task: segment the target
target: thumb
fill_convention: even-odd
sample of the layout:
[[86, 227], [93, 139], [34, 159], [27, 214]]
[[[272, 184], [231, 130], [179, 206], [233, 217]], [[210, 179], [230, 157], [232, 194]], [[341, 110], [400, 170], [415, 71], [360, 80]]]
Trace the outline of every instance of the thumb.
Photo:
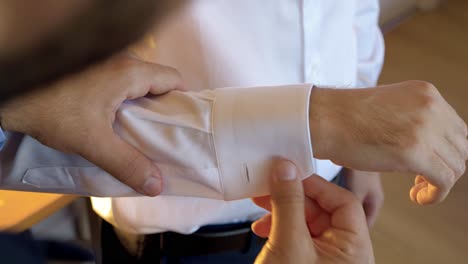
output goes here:
[[270, 180], [270, 184], [272, 211], [272, 231], [271, 235], [272, 241], [283, 241], [287, 243], [297, 240], [297, 238], [305, 234], [309, 234], [305, 220], [304, 205], [304, 191], [296, 168], [294, 164], [288, 161], [280, 160], [274, 165], [273, 176]]
[[161, 192], [162, 186], [162, 182], [159, 169], [145, 156], [140, 152], [120, 138], [112, 129], [97, 129], [98, 133], [92, 143], [91, 148], [82, 150], [82, 156], [109, 173], [114, 177], [126, 185], [132, 188], [136, 191], [144, 195], [151, 196], [156, 196]]

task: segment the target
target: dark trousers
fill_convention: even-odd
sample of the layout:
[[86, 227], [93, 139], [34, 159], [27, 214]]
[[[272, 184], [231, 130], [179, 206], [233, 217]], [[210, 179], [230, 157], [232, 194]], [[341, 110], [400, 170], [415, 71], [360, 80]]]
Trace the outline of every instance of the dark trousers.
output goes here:
[[[159, 263], [171, 264], [180, 263], [224, 263], [228, 264], [249, 263], [253, 263], [264, 244], [266, 240], [258, 237], [250, 231], [244, 247], [236, 250], [227, 251], [210, 254], [187, 256], [179, 256], [172, 254], [168, 255], [163, 252], [161, 243], [165, 243], [160, 238], [160, 234], [151, 234], [145, 236], [142, 246], [144, 247], [141, 255], [137, 257], [130, 254], [120, 242], [112, 226], [103, 220], [102, 227], [102, 260], [103, 264], [120, 263], [152, 264]], [[178, 245], [174, 245], [176, 251]], [[217, 225], [221, 227], [224, 225]]]
[[[172, 240], [173, 237], [179, 238], [181, 237], [184, 242], [201, 232], [207, 233], [211, 232], [215, 235], [220, 234], [220, 230], [225, 233], [226, 230], [239, 230], [242, 228], [249, 227], [251, 223], [246, 223], [222, 225], [214, 225], [203, 227], [198, 231], [191, 235], [183, 235], [167, 232], [162, 234], [152, 234], [144, 236], [139, 247], [142, 248], [140, 256], [132, 256], [121, 243], [112, 226], [103, 220], [101, 231], [102, 261], [105, 264], [128, 263], [144, 264], [149, 263], [153, 264], [158, 263], [172, 264], [193, 263], [216, 263], [231, 264], [253, 263], [256, 257], [261, 250], [266, 240], [258, 237], [250, 230], [246, 236], [245, 244], [236, 249], [223, 251], [215, 253], [207, 253], [188, 255], [183, 253], [184, 250], [182, 245], [177, 245], [177, 242], [170, 246], [171, 253], [165, 252], [165, 241]], [[342, 187], [346, 186], [345, 178], [342, 170], [332, 182]], [[218, 245], [209, 244], [204, 245], [194, 242], [193, 247], [217, 247]], [[224, 243], [231, 243], [228, 237]], [[164, 238], [167, 233], [169, 239]], [[177, 254], [179, 247], [181, 252]]]

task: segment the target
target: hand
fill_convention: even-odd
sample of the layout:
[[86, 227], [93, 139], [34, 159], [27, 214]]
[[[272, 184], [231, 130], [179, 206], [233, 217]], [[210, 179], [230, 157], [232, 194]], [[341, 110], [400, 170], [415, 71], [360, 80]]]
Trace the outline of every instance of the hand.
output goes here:
[[316, 175], [308, 178], [301, 184], [295, 166], [287, 161], [280, 161], [276, 163], [270, 183], [271, 195], [253, 199], [257, 204], [273, 212], [255, 222], [252, 227], [253, 231], [261, 237], [268, 237], [268, 240], [257, 258], [255, 263], [360, 263], [358, 264], [374, 263], [373, 251], [363, 210], [356, 198], [348, 191], [324, 180]]
[[365, 213], [368, 225], [370, 227], [374, 224], [376, 220], [384, 201], [384, 193], [382, 188], [381, 181], [380, 173], [372, 172], [357, 171], [355, 170], [345, 169], [344, 173], [346, 180], [346, 187], [355, 195], [358, 200], [362, 205]]
[[82, 156], [108, 172], [122, 182], [143, 194], [151, 196], [159, 195], [161, 188], [161, 179], [159, 169], [142, 154], [121, 139], [113, 130], [113, 123], [116, 111], [124, 100], [133, 99], [144, 96], [148, 93], [159, 94], [182, 87], [182, 82], [179, 74], [171, 68], [138, 60], [124, 55], [119, 55], [101, 64], [93, 66], [81, 72], [51, 84], [46, 87], [33, 90], [10, 100], [0, 107], [0, 113], [1, 123], [4, 130], [15, 131], [29, 135], [46, 145], [61, 151], [78, 154]]
[[367, 171], [392, 171], [409, 172], [419, 174], [410, 192], [411, 199], [418, 204], [427, 204], [443, 201], [455, 183], [465, 171], [465, 163], [468, 158], [467, 126], [454, 110], [443, 98], [433, 85], [420, 81], [409, 81], [402, 83], [365, 89], [313, 89], [311, 98], [310, 117], [311, 138], [315, 157], [321, 159], [329, 159], [337, 164], [353, 169]]

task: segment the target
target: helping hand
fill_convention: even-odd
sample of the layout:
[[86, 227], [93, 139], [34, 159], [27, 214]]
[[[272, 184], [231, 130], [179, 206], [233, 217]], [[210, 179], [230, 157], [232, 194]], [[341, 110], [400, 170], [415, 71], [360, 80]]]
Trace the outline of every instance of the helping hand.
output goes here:
[[362, 207], [355, 197], [348, 191], [324, 180], [317, 176], [312, 176], [301, 182], [295, 166], [290, 161], [277, 161], [270, 182], [271, 196], [254, 198], [254, 202], [260, 206], [273, 212], [254, 222], [252, 227], [254, 232], [261, 237], [268, 237], [268, 241], [256, 259], [256, 263], [357, 263], [361, 264], [374, 263], [373, 251], [364, 213]]
[[141, 153], [120, 138], [113, 130], [113, 124], [117, 110], [124, 100], [142, 97], [149, 93], [158, 94], [182, 88], [182, 80], [177, 71], [171, 68], [138, 60], [125, 55], [119, 55], [103, 63], [91, 67], [81, 72], [51, 84], [47, 87], [41, 87], [12, 99], [3, 104], [0, 108], [1, 123], [4, 130], [20, 132], [35, 138], [43, 144], [61, 151], [78, 154], [82, 156], [108, 172], [119, 180], [142, 194], [152, 196], [158, 195], [161, 191], [161, 176], [157, 167]]

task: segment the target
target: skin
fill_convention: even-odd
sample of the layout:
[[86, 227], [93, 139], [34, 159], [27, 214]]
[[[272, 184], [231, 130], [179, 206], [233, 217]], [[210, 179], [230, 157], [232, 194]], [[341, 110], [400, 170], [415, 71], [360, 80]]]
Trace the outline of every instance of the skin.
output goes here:
[[64, 152], [78, 154], [91, 161], [124, 183], [145, 195], [154, 196], [160, 193], [162, 186], [160, 173], [157, 167], [146, 157], [115, 134], [112, 126], [118, 108], [124, 100], [142, 97], [149, 93], [160, 94], [175, 89], [183, 89], [182, 79], [177, 71], [171, 68], [139, 60], [125, 54], [121, 54], [85, 70], [50, 84], [45, 88], [37, 89], [8, 100], [0, 108], [0, 120], [4, 130], [21, 132], [29, 135], [46, 145]]
[[65, 152], [79, 154], [107, 171], [121, 181], [144, 195], [155, 196], [161, 192], [161, 183], [159, 171], [146, 157], [118, 137], [112, 130], [112, 123], [115, 117], [115, 111], [124, 100], [142, 97], [149, 93], [158, 94], [183, 87], [180, 75], [174, 70], [164, 66], [148, 63], [127, 55], [121, 55], [108, 59], [112, 55], [138, 40], [148, 28], [162, 21], [166, 15], [180, 6], [183, 1], [173, 0], [98, 1], [94, 0], [72, 0], [68, 1], [46, 0], [38, 2], [22, 0], [6, 0], [0, 2], [0, 88], [0, 122], [4, 130], [24, 133], [37, 139], [44, 144]]
[[376, 221], [384, 202], [384, 194], [381, 181], [381, 177], [380, 173], [372, 172], [359, 171], [355, 170], [345, 169], [346, 184], [346, 188], [351, 191], [362, 206], [365, 213], [368, 226], [371, 228]]
[[354, 90], [317, 88], [312, 90], [310, 113], [311, 138], [315, 157], [319, 159], [330, 159], [335, 163], [355, 170], [383, 172], [390, 171], [407, 172], [416, 174], [415, 183], [410, 192], [410, 197], [413, 202], [422, 205], [440, 202], [444, 200], [457, 180], [463, 175], [468, 154], [468, 130], [466, 124], [432, 84], [421, 81], [408, 81], [401, 83]]
[[[30, 135], [45, 144], [63, 151], [79, 154], [111, 173], [118, 179], [143, 194], [153, 196], [160, 192], [161, 184], [158, 170], [140, 153], [119, 139], [111, 129], [116, 109], [125, 100], [143, 96], [148, 93], [158, 94], [182, 87], [180, 76], [175, 70], [122, 55], [98, 64], [90, 65], [124, 48], [138, 38], [148, 26], [178, 5], [173, 1], [157, 1], [169, 5], [153, 9], [154, 0], [132, 1], [130, 9], [127, 1], [115, 1], [113, 6], [105, 6], [99, 1], [66, 1], [48, 0], [37, 3], [21, 0], [0, 2], [0, 36], [0, 97], [4, 102], [0, 108], [0, 119], [5, 130], [16, 131]], [[311, 136], [316, 158], [332, 160], [338, 164], [360, 171], [399, 171], [419, 174], [410, 193], [411, 200], [419, 204], [427, 204], [442, 201], [465, 170], [465, 163], [468, 157], [467, 129], [465, 124], [431, 84], [419, 80], [360, 90], [313, 89], [310, 104], [310, 120]], [[276, 262], [286, 255], [288, 263], [302, 263], [312, 261], [327, 263], [373, 263], [363, 207], [368, 215], [368, 222], [372, 224], [379, 206], [376, 202], [366, 210], [366, 201], [376, 201], [375, 182], [365, 186], [357, 183], [364, 178], [378, 178], [355, 171], [349, 178], [349, 186], [360, 198], [355, 198], [349, 193], [314, 177], [305, 181], [303, 194], [297, 180], [287, 184], [272, 184], [273, 221], [263, 218], [253, 226], [255, 231], [268, 236], [272, 227], [271, 239], [257, 261]], [[82, 45], [77, 39], [85, 41], [90, 45]], [[340, 193], [332, 197], [326, 193]]]
[[[419, 175], [410, 191], [410, 200], [422, 205], [443, 201], [455, 183], [465, 171], [465, 163], [468, 157], [467, 127], [464, 122], [440, 95], [435, 87], [425, 82], [417, 81], [410, 81], [403, 83], [364, 89], [349, 90], [316, 88], [312, 91], [310, 106], [310, 123], [311, 136], [315, 159], [329, 159], [342, 166], [363, 171], [390, 171], [411, 172]], [[132, 63], [118, 63], [114, 60], [109, 61], [102, 66], [93, 67], [72, 77], [64, 79], [32, 95], [28, 94], [11, 100], [0, 108], [0, 119], [5, 130], [17, 131], [33, 136], [46, 145], [79, 154], [87, 158], [136, 190], [149, 195], [157, 195], [161, 189], [145, 187], [149, 178], [149, 173], [137, 170], [124, 170], [116, 164], [124, 164], [131, 168], [148, 168], [149, 161], [135, 150], [121, 162], [113, 162], [109, 157], [115, 156], [115, 149], [105, 148], [97, 156], [93, 146], [106, 145], [107, 137], [90, 137], [80, 129], [73, 129], [77, 126], [85, 128], [87, 133], [91, 133], [98, 124], [106, 124], [105, 135], [111, 135], [111, 128], [117, 107], [126, 99], [145, 95], [148, 92], [164, 92], [170, 89], [154, 90], [160, 84], [146, 82], [154, 76], [163, 76], [157, 80], [166, 85], [173, 82], [169, 89], [181, 88], [181, 82], [175, 70], [170, 74], [158, 74], [163, 67], [150, 67], [153, 71], [137, 66], [152, 64], [132, 58]], [[65, 98], [82, 98], [76, 90], [86, 90], [88, 100], [69, 100], [64, 103], [58, 100], [56, 96], [47, 96], [47, 91], [58, 87]], [[50, 132], [50, 127], [57, 127], [57, 121], [68, 135], [64, 138]], [[64, 122], [65, 116], [77, 116], [79, 112], [91, 114], [72, 123]], [[138, 94], [130, 96], [130, 88], [143, 87]], [[129, 81], [120, 79], [125, 78], [135, 81], [130, 85], [121, 86]], [[84, 138], [92, 140], [103, 139], [98, 142], [82, 142]], [[159, 180], [155, 169], [149, 171]], [[91, 81], [96, 78], [107, 82]], [[108, 107], [107, 99], [113, 103]], [[106, 114], [95, 115], [96, 111]], [[125, 91], [120, 93], [113, 89]]]
[[270, 182], [271, 196], [255, 198], [254, 202], [271, 212], [253, 224], [252, 229], [258, 235], [269, 239], [258, 256], [255, 263], [338, 263], [375, 263], [373, 250], [363, 209], [356, 197], [350, 192], [324, 180], [317, 176], [312, 176], [301, 182], [294, 163], [284, 160], [279, 160], [274, 164]]
[[[0, 65], [12, 66], [0, 71], [7, 82], [1, 87], [32, 87], [41, 89], [7, 101], [0, 108], [0, 120], [4, 129], [30, 135], [46, 145], [81, 155], [109, 172], [116, 178], [145, 195], [157, 195], [160, 191], [160, 178], [156, 168], [148, 166], [149, 161], [143, 155], [120, 140], [111, 129], [116, 109], [124, 100], [138, 97], [150, 92], [156, 94], [181, 87], [181, 82], [176, 71], [166, 75], [165, 67], [144, 67], [150, 64], [133, 58], [126, 63], [114, 58], [103, 64], [93, 65], [78, 73], [41, 86], [26, 85], [29, 79], [39, 82], [50, 79], [104, 55], [99, 53], [107, 43], [101, 35], [96, 39], [96, 30], [107, 25], [85, 23], [97, 23], [106, 19], [91, 19], [93, 15], [100, 18], [103, 10], [118, 14], [128, 14], [108, 25], [124, 25], [139, 28], [131, 18], [144, 13], [136, 12], [142, 9], [154, 10], [144, 4], [148, 1], [140, 0], [127, 12], [128, 7], [124, 2], [105, 9], [97, 1], [64, 4], [53, 6], [49, 9], [38, 9], [39, 13], [52, 16], [45, 22], [48, 26], [38, 27], [43, 34], [22, 37], [23, 31], [16, 37], [11, 35], [12, 30], [0, 30], [1, 38], [17, 44], [5, 47], [19, 47], [11, 53], [6, 52], [0, 53]], [[465, 170], [465, 163], [468, 156], [467, 126], [430, 83], [419, 81], [410, 81], [392, 85], [351, 90], [314, 88], [310, 101], [310, 127], [314, 156], [319, 159], [330, 159], [337, 164], [359, 171], [398, 171], [419, 174], [410, 193], [411, 200], [419, 204], [428, 204], [442, 201]], [[53, 43], [58, 47], [71, 43], [80, 37], [90, 40], [90, 45], [71, 45], [78, 48], [70, 53], [47, 53], [47, 60], [32, 55], [44, 56], [42, 48], [45, 43]], [[4, 1], [1, 6], [19, 15], [2, 18], [5, 25], [14, 25], [14, 20], [23, 19], [25, 2]], [[372, 199], [375, 195], [368, 195], [371, 188], [357, 190], [358, 183], [349, 187], [361, 192], [360, 197]], [[7, 73], [16, 66], [27, 70], [24, 76]], [[84, 117], [74, 117], [76, 122], [68, 122], [66, 116], [77, 116], [77, 113], [90, 113]], [[43, 16], [33, 15], [30, 23], [40, 23]], [[123, 46], [132, 36], [127, 36], [116, 42]], [[41, 61], [40, 67], [20, 63]], [[50, 127], [57, 128], [66, 136], [58, 136], [57, 131], [50, 131]], [[80, 89], [84, 91], [86, 100], [72, 99], [82, 95]], [[102, 127], [102, 134], [92, 131], [95, 126]], [[79, 32], [84, 35], [70, 37], [70, 32]], [[60, 92], [61, 98], [51, 97], [56, 91]], [[163, 76], [153, 83], [151, 76]], [[69, 15], [57, 15], [70, 9]], [[94, 54], [81, 61], [84, 54]], [[64, 66], [56, 61], [72, 63]], [[90, 47], [94, 53], [80, 47]], [[110, 50], [117, 51], [117, 46], [111, 46]], [[168, 2], [158, 0], [159, 5]], [[8, 64], [19, 60], [19, 64]], [[115, 154], [124, 151], [129, 154]], [[41, 65], [45, 61], [53, 63]]]

